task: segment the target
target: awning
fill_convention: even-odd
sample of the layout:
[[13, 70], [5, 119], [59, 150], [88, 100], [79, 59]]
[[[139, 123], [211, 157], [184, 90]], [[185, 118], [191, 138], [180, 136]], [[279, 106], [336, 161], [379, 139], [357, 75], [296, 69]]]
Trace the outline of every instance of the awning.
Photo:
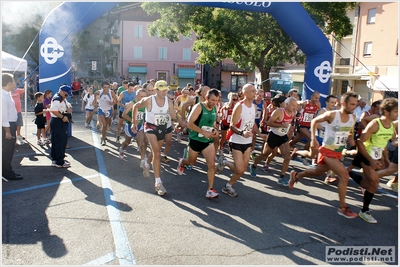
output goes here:
[[196, 70], [193, 68], [178, 68], [178, 78], [194, 78], [192, 79], [196, 78]]
[[399, 77], [397, 76], [381, 76], [375, 80], [374, 85], [374, 90], [383, 91], [391, 91], [398, 92], [399, 90]]
[[128, 72], [131, 73], [142, 73], [146, 74], [147, 72], [147, 67], [137, 66], [132, 66], [128, 68]]

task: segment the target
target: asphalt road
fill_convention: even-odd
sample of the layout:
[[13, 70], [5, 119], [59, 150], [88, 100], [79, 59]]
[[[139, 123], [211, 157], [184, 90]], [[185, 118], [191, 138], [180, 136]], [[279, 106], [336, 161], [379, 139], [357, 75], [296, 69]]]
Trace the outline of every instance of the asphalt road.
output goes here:
[[[325, 185], [322, 178], [305, 178], [291, 190], [276, 184], [282, 160], [279, 156], [273, 160], [269, 174], [257, 168], [257, 178], [252, 178], [247, 171], [234, 187], [239, 197], [233, 198], [221, 193], [220, 199], [209, 200], [205, 198], [207, 182], [205, 161], [201, 156], [192, 170], [179, 177], [176, 172], [177, 160], [182, 154], [186, 139], [179, 143], [174, 140], [170, 155], [170, 164], [162, 163], [161, 177], [168, 193], [165, 197], [158, 196], [154, 189], [154, 176], [152, 170], [150, 180], [143, 177], [135, 144], [128, 148], [124, 160], [119, 160], [114, 132], [108, 132], [109, 141], [106, 146], [99, 146], [99, 132], [84, 128], [84, 113], [74, 113], [73, 135], [68, 142], [67, 157], [73, 166], [67, 169], [58, 169], [51, 167], [50, 148], [36, 145], [36, 137], [31, 133], [37, 131], [33, 123], [28, 127], [27, 144], [17, 145], [13, 163], [15, 170], [25, 178], [21, 181], [2, 182], [2, 265], [9, 265], [304, 265], [325, 264], [325, 250], [327, 246], [394, 246], [398, 252], [398, 200], [381, 194], [376, 195], [371, 205], [372, 213], [379, 224], [368, 224], [359, 218], [347, 219], [337, 214], [338, 200], [336, 184]], [[362, 195], [355, 183], [349, 183], [347, 201], [354, 211], [358, 212], [362, 203]], [[221, 175], [216, 176], [215, 187], [219, 192], [229, 178], [231, 172], [226, 167]], [[290, 165], [297, 170], [309, 168], [296, 161], [291, 161]], [[387, 192], [391, 191], [385, 184], [389, 177], [382, 179], [381, 185]], [[33, 114], [28, 112], [28, 122], [32, 122]], [[399, 263], [396, 255], [394, 264]]]

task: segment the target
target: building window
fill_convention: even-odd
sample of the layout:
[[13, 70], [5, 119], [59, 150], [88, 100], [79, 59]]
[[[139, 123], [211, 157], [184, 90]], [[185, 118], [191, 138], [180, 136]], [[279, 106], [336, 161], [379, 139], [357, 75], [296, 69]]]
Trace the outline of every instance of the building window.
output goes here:
[[183, 48], [183, 60], [186, 61], [191, 61], [191, 48]]
[[347, 80], [343, 80], [342, 82], [341, 89], [341, 94], [343, 94], [347, 92], [347, 90], [349, 83]]
[[350, 65], [350, 58], [341, 58], [340, 61], [340, 65]]
[[162, 60], [166, 60], [167, 58], [167, 48], [165, 47], [160, 47], [159, 50], [159, 59]]
[[134, 46], [134, 58], [137, 59], [142, 59], [142, 47], [136, 46]]
[[374, 9], [369, 9], [368, 12], [368, 17], [367, 22], [368, 24], [372, 24], [375, 23], [376, 9], [377, 8], [372, 8]]
[[134, 38], [143, 38], [143, 36], [142, 25], [134, 25]]
[[372, 52], [372, 42], [365, 42], [364, 45], [364, 53], [363, 55], [368, 57], [371, 56]]

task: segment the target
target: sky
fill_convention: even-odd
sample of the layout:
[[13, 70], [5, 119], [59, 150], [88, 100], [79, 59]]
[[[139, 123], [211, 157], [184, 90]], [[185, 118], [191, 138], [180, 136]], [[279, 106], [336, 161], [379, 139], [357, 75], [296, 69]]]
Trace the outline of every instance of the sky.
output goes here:
[[56, 2], [50, 1], [52, 2], [40, 1], [1, 1], [1, 17], [3, 22], [13, 25], [13, 30], [17, 31], [26, 23], [33, 21], [34, 17], [38, 14], [43, 15], [41, 16], [46, 17], [49, 12], [57, 6], [63, 2]]

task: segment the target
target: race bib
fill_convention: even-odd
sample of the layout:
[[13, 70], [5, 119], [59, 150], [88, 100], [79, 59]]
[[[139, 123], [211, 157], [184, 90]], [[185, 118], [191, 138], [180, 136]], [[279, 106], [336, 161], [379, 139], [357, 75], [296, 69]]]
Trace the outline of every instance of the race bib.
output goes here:
[[287, 134], [287, 133], [289, 130], [291, 126], [290, 124], [286, 127], [284, 127], [278, 128], [278, 131], [283, 134]]
[[[211, 131], [215, 128], [208, 126], [202, 126], [201, 129], [207, 132], [213, 132]], [[200, 133], [198, 133], [198, 137], [204, 137], [204, 135]]]
[[374, 160], [378, 160], [382, 158], [382, 155], [383, 149], [378, 147], [372, 147], [370, 154], [370, 155]]
[[158, 125], [163, 125], [167, 124], [168, 120], [168, 114], [155, 114], [154, 116], [155, 124]]
[[254, 120], [250, 121], [245, 121], [243, 127], [243, 131], [252, 131], [254, 123]]
[[346, 145], [346, 143], [348, 138], [349, 132], [335, 132], [334, 141], [334, 145], [338, 146], [342, 146]]
[[262, 118], [261, 117], [262, 112], [257, 110], [256, 115], [255, 113], [255, 118], [258, 119]]
[[230, 115], [228, 115], [227, 118], [227, 122], [230, 123], [231, 121], [232, 116]]
[[304, 113], [303, 118], [303, 122], [311, 122], [314, 116], [314, 114], [306, 113]]
[[143, 120], [144, 116], [144, 112], [138, 112], [136, 118], [137, 121], [139, 121]]

